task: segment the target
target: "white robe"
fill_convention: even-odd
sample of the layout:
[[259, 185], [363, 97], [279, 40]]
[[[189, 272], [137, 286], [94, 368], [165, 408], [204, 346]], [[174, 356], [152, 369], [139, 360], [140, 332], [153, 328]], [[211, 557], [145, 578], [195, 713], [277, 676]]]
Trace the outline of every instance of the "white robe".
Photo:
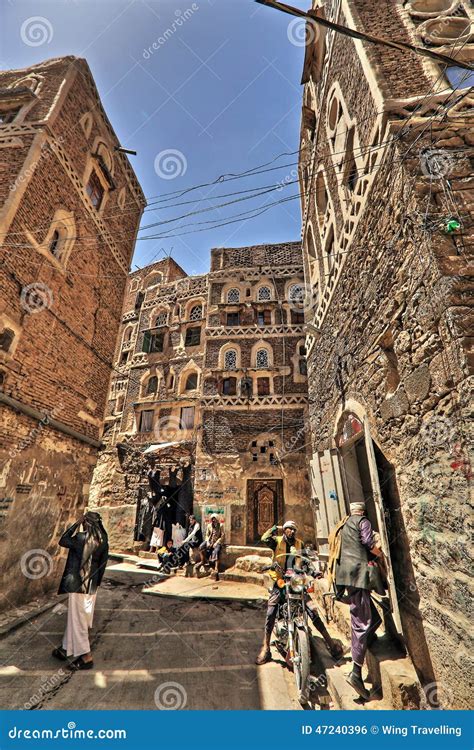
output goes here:
[[66, 630], [64, 634], [62, 646], [68, 656], [72, 656], [75, 658], [90, 652], [89, 634], [89, 630], [92, 626], [96, 597], [96, 593], [92, 594], [70, 593], [68, 596], [68, 609]]

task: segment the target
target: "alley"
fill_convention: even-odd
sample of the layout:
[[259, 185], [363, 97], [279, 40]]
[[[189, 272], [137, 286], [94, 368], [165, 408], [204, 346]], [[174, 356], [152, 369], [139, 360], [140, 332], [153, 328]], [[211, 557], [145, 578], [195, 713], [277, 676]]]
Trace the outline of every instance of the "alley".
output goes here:
[[53, 647], [59, 643], [65, 626], [65, 607], [60, 604], [9, 634], [0, 641], [0, 703], [4, 708], [21, 709], [224, 709], [299, 708], [295, 698], [291, 676], [280, 665], [273, 663], [257, 669], [253, 662], [261, 641], [264, 613], [261, 603], [224, 602], [162, 598], [142, 594], [143, 581], [131, 574], [118, 581], [109, 577], [99, 592], [93, 631], [94, 671], [73, 673], [50, 655]]

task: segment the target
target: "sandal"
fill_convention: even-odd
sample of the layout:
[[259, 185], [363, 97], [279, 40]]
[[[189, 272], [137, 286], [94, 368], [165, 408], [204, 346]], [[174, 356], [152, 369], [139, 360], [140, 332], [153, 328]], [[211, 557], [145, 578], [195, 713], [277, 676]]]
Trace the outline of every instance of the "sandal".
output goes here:
[[62, 661], [67, 661], [67, 656], [66, 652], [63, 647], [57, 647], [52, 651], [52, 655], [53, 657]]
[[256, 665], [262, 665], [272, 660], [271, 651], [269, 650], [263, 654], [259, 654], [256, 659], [255, 662]]
[[84, 661], [82, 657], [83, 656], [79, 656], [71, 665], [75, 670], [88, 670], [93, 668], [93, 661]]

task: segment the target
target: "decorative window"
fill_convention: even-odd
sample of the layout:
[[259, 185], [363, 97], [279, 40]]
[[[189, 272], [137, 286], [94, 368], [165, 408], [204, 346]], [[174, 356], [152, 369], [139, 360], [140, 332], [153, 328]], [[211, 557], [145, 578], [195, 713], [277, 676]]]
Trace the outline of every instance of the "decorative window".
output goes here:
[[93, 124], [93, 115], [89, 112], [87, 112], [80, 118], [79, 123], [83, 131], [87, 140], [89, 138], [92, 130]]
[[307, 375], [306, 349], [304, 345], [300, 345], [298, 349], [299, 358], [298, 361], [299, 374], [305, 376]]
[[272, 321], [272, 314], [270, 310], [263, 310], [257, 312], [257, 322], [258, 326], [262, 326], [271, 325]]
[[121, 414], [123, 411], [124, 402], [125, 398], [125, 394], [121, 394], [116, 398], [114, 413], [117, 414]]
[[92, 170], [86, 188], [86, 192], [93, 206], [97, 210], [99, 210], [102, 204], [105, 192], [103, 185], [95, 170]]
[[297, 303], [301, 304], [304, 302], [305, 294], [304, 286], [301, 284], [292, 284], [289, 289], [289, 302]]
[[267, 369], [269, 366], [269, 354], [267, 349], [258, 349], [256, 355], [256, 369]]
[[193, 321], [202, 319], [202, 306], [200, 305], [196, 305], [191, 308], [189, 316], [189, 319]]
[[146, 386], [146, 395], [149, 395], [156, 394], [158, 387], [158, 377], [156, 376], [151, 376], [148, 380]]
[[236, 395], [237, 387], [237, 379], [234, 377], [230, 377], [222, 379], [222, 394], [231, 396]]
[[225, 352], [224, 365], [224, 370], [233, 370], [237, 369], [237, 350], [231, 349]]
[[154, 413], [153, 410], [145, 410], [140, 412], [139, 419], [139, 432], [151, 432], [153, 428], [153, 417]]
[[200, 344], [201, 336], [201, 327], [194, 327], [186, 329], [185, 342], [185, 346], [188, 347], [192, 346], [196, 346]]
[[187, 391], [194, 390], [197, 388], [198, 384], [198, 374], [196, 373], [192, 373], [190, 374], [189, 374], [186, 380], [185, 386], [185, 390]]
[[52, 236], [49, 246], [50, 252], [56, 257], [60, 257], [60, 245], [61, 239], [60, 232], [56, 229], [55, 229]]
[[227, 293], [227, 302], [232, 304], [237, 303], [240, 301], [240, 290], [237, 288], [231, 288]]
[[124, 365], [127, 363], [129, 355], [129, 351], [127, 350], [121, 353], [120, 361], [120, 365]]
[[117, 199], [117, 203], [120, 209], [123, 210], [125, 206], [126, 200], [126, 191], [125, 187], [122, 187], [118, 193]]
[[304, 317], [304, 313], [299, 311], [291, 310], [290, 315], [291, 324], [296, 325], [300, 325], [304, 324], [305, 320]]
[[9, 352], [10, 349], [15, 337], [14, 331], [8, 328], [4, 328], [0, 335], [0, 350], [4, 352]]
[[149, 353], [156, 353], [163, 352], [164, 346], [164, 332], [153, 332], [150, 330], [145, 330], [144, 335], [142, 351]]
[[266, 286], [263, 286], [258, 289], [258, 292], [257, 297], [258, 301], [268, 301], [272, 299], [272, 295], [270, 287]]
[[229, 326], [239, 326], [240, 324], [240, 316], [239, 312], [229, 312], [226, 316], [226, 325]]
[[169, 378], [169, 384], [168, 389], [173, 391], [175, 383], [175, 378], [174, 374], [171, 374]]
[[143, 291], [139, 291], [136, 296], [134, 307], [135, 311], [141, 310], [140, 309], [143, 303], [144, 299], [145, 296]]
[[160, 273], [150, 275], [146, 280], [145, 288], [147, 289], [157, 285], [162, 282], [162, 274]]
[[156, 327], [165, 326], [167, 323], [167, 311], [166, 313], [165, 311], [158, 314], [155, 320], [155, 325]]
[[123, 336], [123, 345], [129, 344], [131, 340], [132, 334], [134, 329], [133, 326], [128, 326], [125, 330]]
[[189, 406], [181, 408], [180, 419], [180, 429], [192, 429], [194, 426], [194, 416], [195, 410], [193, 406]]
[[257, 381], [257, 392], [259, 396], [269, 395], [270, 393], [270, 379], [268, 378], [258, 378]]

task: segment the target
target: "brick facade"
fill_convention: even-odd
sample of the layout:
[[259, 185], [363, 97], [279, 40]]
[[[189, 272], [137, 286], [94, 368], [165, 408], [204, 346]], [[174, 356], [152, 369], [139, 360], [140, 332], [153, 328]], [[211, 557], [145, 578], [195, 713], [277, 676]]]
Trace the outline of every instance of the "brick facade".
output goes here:
[[[112, 379], [105, 433], [106, 449], [101, 453], [95, 474], [91, 497], [109, 519], [109, 528], [115, 546], [131, 548], [138, 501], [148, 490], [146, 472], [152, 455], [162, 472], [161, 481], [166, 484], [174, 467], [180, 467], [179, 480], [183, 480], [182, 472], [191, 465], [195, 512], [200, 516], [216, 506], [225, 518], [229, 543], [240, 544], [252, 542], [248, 525], [249, 503], [254, 503], [251, 481], [260, 480], [281, 495], [280, 512], [295, 516], [310, 539], [314, 534], [308, 500], [309, 491], [304, 430], [307, 399], [303, 329], [298, 300], [290, 300], [290, 288], [301, 291], [303, 275], [300, 243], [283, 243], [279, 245], [216, 249], [211, 252], [211, 272], [205, 276], [189, 277], [169, 258], [131, 274], [115, 353], [116, 371]], [[161, 352], [145, 351], [152, 334], [163, 336]], [[193, 425], [184, 430], [182, 409], [194, 407]], [[174, 443], [154, 454], [143, 453], [148, 447], [169, 442]], [[187, 339], [189, 328], [200, 329], [199, 345]], [[238, 354], [232, 367], [225, 359], [225, 352], [234, 347]], [[152, 421], [144, 423], [141, 412], [153, 412]], [[266, 350], [257, 368], [256, 357], [259, 349]], [[157, 378], [150, 393], [148, 385], [150, 378]]]
[[[2, 260], [0, 318], [0, 351], [2, 430], [1, 453], [2, 515], [1, 521], [2, 549], [1, 558], [2, 608], [54, 585], [58, 575], [57, 540], [64, 527], [87, 506], [90, 479], [102, 433], [103, 417], [123, 297], [138, 224], [146, 201], [126, 158], [114, 150], [119, 144], [102, 107], [86, 60], [68, 57], [51, 60], [24, 70], [0, 73], [0, 154], [3, 207], [0, 216]], [[26, 577], [18, 586], [20, 556], [32, 549], [51, 556], [52, 575]], [[88, 192], [93, 172], [100, 187], [95, 206]]]

